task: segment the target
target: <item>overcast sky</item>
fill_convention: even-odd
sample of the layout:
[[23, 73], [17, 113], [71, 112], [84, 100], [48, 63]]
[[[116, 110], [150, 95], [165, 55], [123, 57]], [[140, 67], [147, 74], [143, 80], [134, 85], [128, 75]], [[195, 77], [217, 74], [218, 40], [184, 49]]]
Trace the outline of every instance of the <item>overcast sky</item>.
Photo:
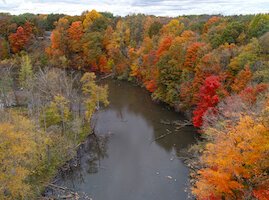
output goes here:
[[98, 11], [109, 11], [116, 15], [125, 15], [135, 13], [141, 13], [158, 15], [163, 16], [176, 16], [186, 14], [221, 14], [225, 15], [242, 14], [265, 13], [269, 13], [269, 0], [79, 0], [9, 0], [0, 0], [0, 12], [9, 12], [13, 14], [19, 14], [27, 12], [34, 13], [40, 13], [44, 14], [49, 13], [63, 13], [73, 15], [79, 15], [82, 11], [94, 9]]

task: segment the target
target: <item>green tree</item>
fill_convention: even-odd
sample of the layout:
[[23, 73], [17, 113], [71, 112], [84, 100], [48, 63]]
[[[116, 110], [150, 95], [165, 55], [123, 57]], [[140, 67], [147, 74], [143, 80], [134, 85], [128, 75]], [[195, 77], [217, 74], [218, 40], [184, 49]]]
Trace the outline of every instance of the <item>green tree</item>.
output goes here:
[[19, 77], [20, 85], [24, 88], [29, 88], [32, 80], [33, 78], [33, 73], [31, 61], [30, 57], [28, 55], [24, 55], [23, 57], [22, 55], [21, 68], [19, 72]]
[[239, 72], [241, 70], [247, 65], [249, 65], [251, 69], [255, 63], [256, 62], [259, 60], [260, 48], [258, 40], [255, 38], [253, 38], [250, 43], [249, 43], [245, 46], [242, 49], [238, 56], [234, 57], [231, 61], [229, 65], [230, 70], [235, 73]]
[[156, 21], [152, 23], [148, 31], [149, 37], [151, 38], [155, 35], [159, 34], [160, 31], [163, 25], [159, 22]]
[[228, 24], [226, 28], [224, 30], [221, 36], [221, 44], [227, 43], [231, 44], [229, 43], [236, 43], [237, 41], [237, 39], [240, 35], [244, 29], [244, 25], [241, 23], [236, 21], [232, 21], [232, 22]]
[[269, 54], [269, 32], [266, 33], [259, 38], [259, 43], [261, 47], [262, 52], [265, 54]]
[[82, 40], [83, 46], [82, 44], [83, 52], [84, 56], [85, 54], [85, 59], [87, 66], [90, 66], [92, 70], [96, 70], [97, 66], [97, 63], [99, 59], [102, 54], [103, 45], [102, 43], [103, 39], [103, 35], [99, 32], [91, 32], [84, 34]]
[[248, 33], [250, 38], [253, 37], [259, 37], [265, 33], [269, 31], [269, 15], [267, 14], [257, 14], [252, 20], [249, 25]]
[[9, 46], [8, 42], [4, 39], [3, 40], [0, 36], [0, 60], [3, 60], [9, 58], [9, 52], [10, 54], [9, 50]]

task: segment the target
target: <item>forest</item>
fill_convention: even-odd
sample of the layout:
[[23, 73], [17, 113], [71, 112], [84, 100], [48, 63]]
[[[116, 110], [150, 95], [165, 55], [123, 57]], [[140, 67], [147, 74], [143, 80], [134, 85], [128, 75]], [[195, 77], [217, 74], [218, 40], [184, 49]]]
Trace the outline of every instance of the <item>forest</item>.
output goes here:
[[191, 174], [191, 193], [198, 200], [246, 199], [269, 200], [269, 194], [269, 61], [269, 14], [227, 16], [217, 15], [193, 15], [174, 17], [162, 17], [140, 14], [129, 15], [125, 17], [115, 16], [110, 12], [84, 11], [79, 17], [60, 14], [40, 15], [29, 14], [15, 15], [0, 12], [0, 116], [0, 158], [1, 162], [0, 171], [0, 199], [34, 199], [40, 196], [43, 190], [57, 173], [57, 169], [74, 156], [78, 145], [93, 131], [94, 121], [92, 116], [101, 107], [109, 104], [107, 87], [98, 84], [98, 77], [109, 77], [134, 83], [146, 89], [155, 103], [163, 102], [177, 111], [182, 112], [191, 120], [200, 138], [189, 150], [192, 156], [190, 163], [193, 167]]

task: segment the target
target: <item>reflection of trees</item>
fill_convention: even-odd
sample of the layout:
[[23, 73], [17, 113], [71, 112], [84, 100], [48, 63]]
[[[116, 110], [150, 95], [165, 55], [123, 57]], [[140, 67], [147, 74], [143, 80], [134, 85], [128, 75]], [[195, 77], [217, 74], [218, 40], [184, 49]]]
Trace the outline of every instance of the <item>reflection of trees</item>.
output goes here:
[[175, 133], [175, 126], [169, 125], [165, 125], [160, 123], [161, 120], [175, 121], [176, 120], [183, 120], [185, 119], [183, 115], [168, 110], [165, 104], [160, 105], [152, 103], [151, 97], [148, 92], [138, 87], [134, 87], [129, 83], [110, 80], [105, 83], [109, 85], [109, 89], [110, 93], [109, 95], [110, 103], [110, 109], [115, 110], [120, 119], [124, 118], [124, 112], [129, 112], [138, 116], [142, 117], [147, 122], [148, 126], [152, 127], [154, 131], [154, 136], [153, 140], [159, 137], [167, 132], [167, 129], [173, 132], [173, 133], [160, 140], [155, 142], [166, 150], [170, 152], [175, 146], [179, 149], [186, 148], [190, 143], [195, 142], [193, 138], [196, 130], [192, 127], [185, 127]]
[[[58, 190], [54, 188], [47, 187], [45, 192], [45, 196], [53, 199], [60, 196], [64, 197], [65, 196], [72, 196], [70, 192], [74, 190], [76, 194], [81, 198], [78, 199], [91, 199], [88, 194], [80, 191], [76, 191], [75, 187], [77, 182], [83, 183], [84, 181], [85, 173], [97, 173], [102, 166], [100, 166], [100, 160], [108, 156], [107, 153], [107, 146], [108, 136], [98, 136], [91, 134], [87, 139], [80, 147], [77, 152], [77, 156], [70, 161], [69, 162], [70, 166], [72, 166], [70, 170], [58, 175], [56, 178], [54, 183], [57, 185], [62, 185], [62, 180], [70, 180], [68, 190]], [[76, 164], [71, 164], [74, 162]]]
[[72, 169], [71, 173], [63, 174], [63, 178], [67, 178], [67, 180], [71, 180], [72, 182], [73, 188], [74, 186], [73, 182], [84, 182], [83, 176], [84, 178], [85, 174], [83, 173], [97, 173], [100, 168], [102, 168], [102, 166], [100, 166], [100, 160], [105, 158], [108, 157], [107, 150], [107, 148], [108, 136], [104, 136], [90, 135], [86, 141], [81, 145], [77, 153], [77, 158], [75, 159], [78, 159], [80, 164], [76, 167]]
[[100, 167], [101, 169], [102, 167], [100, 164], [100, 160], [106, 158], [104, 157], [108, 157], [107, 153], [107, 149], [106, 145], [108, 140], [108, 136], [95, 136], [97, 135], [93, 136], [93, 141], [91, 145], [91, 149], [87, 152], [91, 154], [90, 159], [87, 160], [88, 167], [87, 172], [90, 173], [97, 173]]

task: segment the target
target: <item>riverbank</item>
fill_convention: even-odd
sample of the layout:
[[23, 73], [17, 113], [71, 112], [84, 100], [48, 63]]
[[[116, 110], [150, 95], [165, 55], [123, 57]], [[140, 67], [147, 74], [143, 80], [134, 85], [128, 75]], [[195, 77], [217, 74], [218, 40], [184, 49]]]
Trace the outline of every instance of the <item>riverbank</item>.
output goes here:
[[[77, 149], [76, 154], [74, 157], [67, 161], [58, 169], [56, 174], [50, 183], [46, 186], [42, 196], [45, 199], [63, 199], [67, 198], [76, 199], [88, 199], [92, 199], [89, 194], [88, 194], [84, 192], [79, 192], [67, 187], [61, 186], [61, 180], [63, 177], [67, 177], [71, 174], [78, 170], [81, 166], [82, 160], [82, 156], [87, 152], [93, 152], [94, 146], [97, 146], [97, 141], [104, 140], [101, 138], [97, 138], [98, 136], [91, 134], [85, 138], [84, 142], [82, 142], [77, 145]], [[97, 155], [93, 153], [91, 153], [89, 157], [89, 160], [95, 160], [97, 159]]]

